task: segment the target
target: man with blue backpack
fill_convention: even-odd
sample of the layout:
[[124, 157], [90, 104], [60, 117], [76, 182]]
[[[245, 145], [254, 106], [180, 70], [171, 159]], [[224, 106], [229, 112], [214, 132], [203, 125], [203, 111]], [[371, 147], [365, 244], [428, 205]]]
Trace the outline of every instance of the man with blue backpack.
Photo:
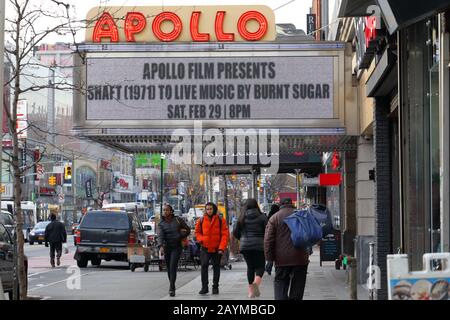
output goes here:
[[304, 292], [306, 281], [307, 270], [309, 262], [309, 256], [307, 248], [300, 248], [294, 247], [291, 237], [291, 232], [288, 226], [283, 220], [294, 213], [295, 209], [290, 198], [284, 198], [280, 204], [280, 210], [269, 219], [265, 232], [264, 245], [265, 256], [267, 261], [274, 261], [275, 265], [275, 275], [274, 286], [275, 300], [302, 300]]

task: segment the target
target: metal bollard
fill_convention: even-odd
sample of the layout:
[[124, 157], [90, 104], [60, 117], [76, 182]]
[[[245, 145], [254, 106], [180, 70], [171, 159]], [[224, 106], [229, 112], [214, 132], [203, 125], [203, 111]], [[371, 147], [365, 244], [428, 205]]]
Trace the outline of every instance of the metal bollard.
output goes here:
[[353, 257], [348, 257], [347, 259], [349, 268], [350, 288], [350, 299], [353, 300], [357, 300], [357, 259]]

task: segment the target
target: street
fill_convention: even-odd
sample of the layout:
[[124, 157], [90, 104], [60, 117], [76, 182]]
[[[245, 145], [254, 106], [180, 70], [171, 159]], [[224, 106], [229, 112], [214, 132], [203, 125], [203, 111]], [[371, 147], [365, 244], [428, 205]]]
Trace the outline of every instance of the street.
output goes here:
[[[99, 300], [129, 299], [133, 300], [146, 299], [154, 300], [163, 298], [168, 292], [168, 284], [166, 272], [159, 272], [157, 267], [151, 268], [149, 272], [145, 273], [142, 268], [138, 268], [133, 274], [128, 268], [128, 264], [123, 262], [103, 261], [101, 267], [94, 267], [89, 264], [86, 269], [78, 269], [73, 256], [75, 249], [73, 242], [73, 236], [68, 236], [68, 241], [69, 254], [63, 254], [60, 267], [52, 269], [49, 262], [49, 249], [42, 245], [33, 245], [25, 244], [25, 252], [29, 259], [28, 284], [28, 292], [30, 296], [38, 296], [44, 299], [71, 300], [88, 300], [92, 299]], [[179, 271], [177, 285], [182, 286], [199, 275], [199, 271]], [[70, 283], [75, 283], [79, 280], [79, 289], [70, 287]]]
[[[168, 297], [168, 281], [166, 271], [160, 272], [156, 266], [150, 267], [150, 271], [146, 273], [142, 267], [131, 273], [126, 262], [102, 261], [101, 267], [94, 267], [89, 264], [86, 269], [77, 269], [73, 254], [75, 250], [73, 243], [73, 236], [68, 236], [69, 254], [63, 254], [60, 267], [52, 269], [49, 264], [48, 249], [43, 245], [25, 245], [25, 252], [29, 258], [28, 287], [28, 295], [43, 300], [166, 300], [170, 299], [185, 300], [247, 300], [246, 265], [243, 261], [233, 262], [231, 270], [221, 269], [220, 294], [203, 296], [197, 295], [201, 285], [199, 266], [195, 269], [191, 266], [186, 270], [182, 268], [178, 272], [176, 298]], [[304, 300], [349, 300], [348, 286], [345, 281], [347, 273], [343, 270], [334, 270], [334, 263], [324, 263], [323, 267], [319, 266], [318, 247], [311, 256]], [[261, 300], [273, 300], [273, 282], [275, 269], [271, 275], [264, 274], [264, 280], [261, 286]], [[360, 294], [359, 299], [367, 299], [364, 288], [360, 286], [359, 290]], [[212, 270], [210, 270], [210, 283], [212, 275]]]

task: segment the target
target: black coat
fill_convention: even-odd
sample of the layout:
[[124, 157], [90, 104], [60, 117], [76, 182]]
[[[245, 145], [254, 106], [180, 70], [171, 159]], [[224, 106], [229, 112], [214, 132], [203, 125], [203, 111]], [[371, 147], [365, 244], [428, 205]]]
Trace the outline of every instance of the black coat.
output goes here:
[[264, 251], [264, 239], [265, 229], [267, 222], [267, 217], [263, 214], [259, 213], [258, 209], [251, 209], [245, 212], [244, 222], [242, 226], [238, 221], [232, 235], [236, 238], [240, 240], [240, 251], [247, 251], [251, 250], [260, 251]]
[[66, 231], [65, 226], [62, 222], [56, 221], [52, 221], [51, 223], [46, 226], [45, 233], [45, 242], [55, 243], [60, 242], [64, 242], [64, 244], [67, 240], [67, 235]]
[[[158, 237], [158, 246], [162, 246], [166, 249], [175, 249], [181, 247], [181, 239], [187, 237], [191, 232], [190, 228], [183, 219], [174, 216], [169, 223], [164, 217], [159, 224], [157, 233]], [[186, 229], [186, 232], [181, 232], [181, 229]]]

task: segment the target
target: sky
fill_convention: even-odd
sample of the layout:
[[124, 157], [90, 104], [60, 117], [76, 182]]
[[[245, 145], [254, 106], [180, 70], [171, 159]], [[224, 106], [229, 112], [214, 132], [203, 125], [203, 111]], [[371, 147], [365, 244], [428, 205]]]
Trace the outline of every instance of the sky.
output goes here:
[[[163, 6], [184, 5], [184, 6], [193, 5], [266, 5], [273, 9], [275, 14], [276, 23], [291, 23], [295, 25], [297, 29], [302, 29], [306, 32], [306, 16], [309, 12], [310, 8], [312, 4], [312, 0], [149, 0], [145, 1], [141, 0], [90, 0], [86, 1], [76, 0], [65, 0], [74, 6], [79, 19], [85, 18], [88, 11], [92, 8], [98, 6], [133, 6], [137, 5], [144, 6]], [[63, 39], [55, 37], [47, 38], [45, 42], [50, 43], [60, 41], [70, 41], [70, 38]], [[82, 35], [77, 36], [77, 41], [83, 41], [84, 37], [84, 31]], [[8, 8], [6, 8], [6, 13], [8, 16]]]

